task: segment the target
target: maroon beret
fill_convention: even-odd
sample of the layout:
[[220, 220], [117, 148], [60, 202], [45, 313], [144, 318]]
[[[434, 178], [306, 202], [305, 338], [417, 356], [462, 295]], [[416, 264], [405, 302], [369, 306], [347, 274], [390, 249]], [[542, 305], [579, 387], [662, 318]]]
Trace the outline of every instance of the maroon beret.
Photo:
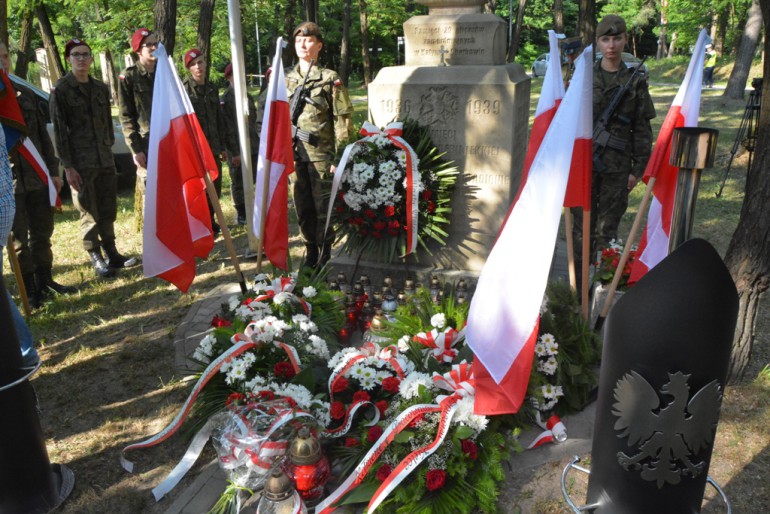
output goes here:
[[91, 51], [91, 47], [83, 40], [77, 39], [78, 38], [73, 38], [66, 43], [64, 53], [65, 59], [69, 58], [71, 50], [78, 46], [84, 46], [88, 47], [89, 51]]
[[184, 58], [185, 68], [189, 68], [192, 61], [202, 55], [201, 51], [195, 48], [189, 50], [185, 53]]
[[133, 51], [138, 53], [140, 49], [143, 39], [151, 34], [151, 33], [148, 29], [144, 28], [138, 28], [133, 34], [131, 40], [131, 47]]
[[233, 73], [233, 68], [231, 63], [228, 63], [226, 67], [225, 66], [224, 74], [225, 78], [231, 77]]

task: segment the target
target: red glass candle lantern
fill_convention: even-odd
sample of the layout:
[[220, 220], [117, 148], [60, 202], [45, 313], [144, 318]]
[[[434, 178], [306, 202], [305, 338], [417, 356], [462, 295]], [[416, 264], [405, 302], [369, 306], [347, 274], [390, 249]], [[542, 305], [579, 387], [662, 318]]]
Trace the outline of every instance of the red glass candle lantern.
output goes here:
[[289, 451], [289, 457], [284, 463], [284, 470], [293, 483], [306, 505], [312, 506], [318, 503], [324, 496], [324, 487], [330, 477], [331, 471], [328, 458], [322, 453], [320, 444], [307, 427], [303, 427], [299, 431], [296, 438], [292, 441]]

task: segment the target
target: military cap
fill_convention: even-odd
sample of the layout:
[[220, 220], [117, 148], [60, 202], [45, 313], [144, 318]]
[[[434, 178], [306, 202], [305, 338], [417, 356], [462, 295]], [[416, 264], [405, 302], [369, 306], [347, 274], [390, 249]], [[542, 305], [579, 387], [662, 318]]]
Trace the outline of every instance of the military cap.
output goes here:
[[627, 30], [626, 24], [623, 18], [619, 16], [611, 14], [604, 17], [599, 23], [597, 27], [596, 34], [597, 38], [607, 35], [618, 35], [626, 32]]
[[224, 70], [224, 74], [225, 78], [232, 76], [233, 72], [233, 68], [231, 63], [228, 63]]
[[84, 46], [88, 47], [89, 51], [91, 51], [91, 47], [83, 40], [75, 38], [73, 38], [66, 43], [64, 53], [65, 59], [69, 58], [71, 50], [78, 46]]
[[131, 47], [134, 52], [139, 52], [143, 39], [151, 34], [151, 33], [148, 29], [144, 28], [138, 28], [133, 34], [131, 40]]
[[185, 53], [184, 58], [185, 68], [189, 68], [191, 64], [194, 60], [202, 55], [202, 52], [196, 48], [194, 48], [189, 50]]
[[319, 41], [323, 42], [323, 39], [320, 27], [315, 23], [305, 21], [307, 22], [300, 23], [294, 30], [292, 34], [293, 39], [300, 35], [304, 37], [313, 36], [317, 37]]

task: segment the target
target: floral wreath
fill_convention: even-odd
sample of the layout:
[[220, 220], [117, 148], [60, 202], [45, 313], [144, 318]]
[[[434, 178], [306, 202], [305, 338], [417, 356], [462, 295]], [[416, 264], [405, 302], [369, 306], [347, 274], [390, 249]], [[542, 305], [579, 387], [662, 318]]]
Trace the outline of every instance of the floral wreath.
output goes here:
[[448, 236], [446, 229], [452, 209], [451, 199], [458, 172], [453, 162], [444, 160], [443, 156], [431, 142], [428, 129], [412, 121], [401, 123], [391, 123], [383, 131], [368, 123], [364, 124], [360, 132], [364, 137], [346, 148], [334, 177], [327, 219], [334, 227], [337, 238], [343, 240], [342, 247], [348, 255], [364, 255], [391, 262], [415, 252], [418, 245], [430, 253], [427, 243], [431, 239], [443, 246]]

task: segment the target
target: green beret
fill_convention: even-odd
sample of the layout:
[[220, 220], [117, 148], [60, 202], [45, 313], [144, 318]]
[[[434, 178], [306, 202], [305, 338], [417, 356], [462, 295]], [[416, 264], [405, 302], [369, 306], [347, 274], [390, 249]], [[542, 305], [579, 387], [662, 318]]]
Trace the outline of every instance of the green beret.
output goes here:
[[606, 15], [599, 23], [597, 27], [596, 34], [597, 38], [607, 35], [618, 35], [626, 32], [627, 30], [625, 21], [622, 17], [615, 15]]
[[320, 27], [316, 23], [310, 22], [303, 22], [298, 25], [294, 30], [292, 34], [293, 39], [299, 35], [305, 37], [313, 36], [317, 37], [319, 41], [323, 42], [323, 39]]

